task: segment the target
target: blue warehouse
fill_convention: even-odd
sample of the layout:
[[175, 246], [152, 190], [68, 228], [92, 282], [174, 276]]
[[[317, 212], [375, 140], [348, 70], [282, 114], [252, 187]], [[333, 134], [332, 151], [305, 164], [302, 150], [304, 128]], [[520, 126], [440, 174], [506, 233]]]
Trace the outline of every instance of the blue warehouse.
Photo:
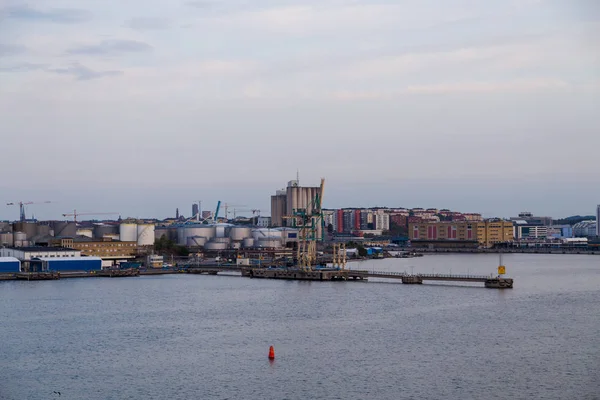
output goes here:
[[0, 257], [0, 274], [5, 273], [17, 273], [21, 271], [21, 265], [20, 261], [16, 258], [12, 257]]
[[98, 257], [58, 257], [54, 258], [50, 257], [42, 257], [35, 259], [42, 262], [41, 271], [53, 271], [57, 272], [74, 271], [100, 271], [102, 268], [102, 259]]

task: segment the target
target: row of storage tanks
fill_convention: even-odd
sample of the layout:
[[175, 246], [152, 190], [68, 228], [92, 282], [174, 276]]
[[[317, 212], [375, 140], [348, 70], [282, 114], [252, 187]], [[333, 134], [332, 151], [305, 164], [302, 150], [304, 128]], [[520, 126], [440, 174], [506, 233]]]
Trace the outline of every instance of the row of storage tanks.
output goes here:
[[181, 246], [194, 247], [201, 247], [207, 250], [220, 250], [246, 248], [279, 248], [285, 246], [287, 242], [297, 241], [298, 234], [297, 230], [286, 228], [278, 228], [274, 229], [264, 228], [255, 228], [225, 224], [215, 224], [211, 225], [199, 224], [187, 224], [183, 225], [168, 227], [156, 227], [154, 236], [158, 239], [163, 236], [175, 241]]
[[123, 223], [118, 225], [102, 224], [95, 224], [90, 227], [80, 227], [75, 222], [61, 221], [53, 221], [51, 222], [42, 224], [34, 222], [19, 222], [12, 224], [6, 224], [0, 227], [0, 246], [8, 246], [23, 247], [35, 243], [37, 239], [50, 236], [55, 237], [67, 237], [84, 236], [94, 239], [102, 240], [107, 237], [116, 240], [136, 242], [138, 246], [152, 246], [154, 243], [154, 231], [155, 225], [150, 223]]

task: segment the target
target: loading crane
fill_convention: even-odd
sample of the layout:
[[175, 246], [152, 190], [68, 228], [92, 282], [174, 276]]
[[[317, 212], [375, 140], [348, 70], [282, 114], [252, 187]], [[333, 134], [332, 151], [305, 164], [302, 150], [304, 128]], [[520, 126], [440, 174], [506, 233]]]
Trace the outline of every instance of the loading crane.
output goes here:
[[116, 215], [119, 213], [113, 212], [93, 212], [83, 213], [79, 213], [75, 210], [74, 209], [72, 213], [61, 214], [65, 217], [70, 217], [70, 216], [74, 217], [74, 222], [77, 222], [77, 216], [90, 215]]
[[[317, 260], [316, 242], [324, 239], [324, 220], [322, 210], [322, 202], [326, 180], [322, 177], [320, 188], [318, 192], [307, 207], [295, 210], [292, 215], [282, 217], [291, 220], [292, 226], [300, 230], [297, 254], [298, 265], [301, 270], [306, 271], [311, 271]], [[318, 237], [319, 227], [321, 232], [321, 238]]]
[[10, 202], [6, 204], [9, 205], [19, 205], [20, 209], [20, 221], [24, 221], [26, 220], [25, 211], [25, 207], [26, 205], [37, 204], [45, 204], [52, 203], [51, 201], [35, 202], [29, 201], [25, 202], [19, 201], [21, 202]]

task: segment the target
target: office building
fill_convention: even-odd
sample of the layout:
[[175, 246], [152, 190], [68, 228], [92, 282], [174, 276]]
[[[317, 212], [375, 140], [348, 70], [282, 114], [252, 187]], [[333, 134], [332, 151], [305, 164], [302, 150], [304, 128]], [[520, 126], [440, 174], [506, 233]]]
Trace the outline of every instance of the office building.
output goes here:
[[495, 219], [481, 222], [433, 222], [409, 223], [409, 233], [411, 241], [414, 245], [430, 245], [434, 247], [445, 242], [476, 242], [482, 247], [491, 247], [497, 243], [505, 243], [513, 241], [513, 222]]

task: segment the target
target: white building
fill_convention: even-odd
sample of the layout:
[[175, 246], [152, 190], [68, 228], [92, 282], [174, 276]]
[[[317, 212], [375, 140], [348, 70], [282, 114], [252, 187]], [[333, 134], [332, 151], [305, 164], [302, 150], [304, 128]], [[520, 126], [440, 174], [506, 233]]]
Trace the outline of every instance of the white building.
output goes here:
[[21, 261], [28, 261], [34, 258], [54, 258], [77, 257], [81, 257], [81, 251], [79, 250], [57, 247], [21, 247], [17, 248], [0, 248], [0, 257], [13, 257], [18, 259]]
[[374, 230], [378, 230], [385, 231], [389, 230], [389, 215], [385, 213], [375, 213], [373, 216], [373, 226]]
[[271, 225], [271, 217], [268, 217], [261, 216], [257, 217], [257, 226], [260, 227], [270, 227]]

